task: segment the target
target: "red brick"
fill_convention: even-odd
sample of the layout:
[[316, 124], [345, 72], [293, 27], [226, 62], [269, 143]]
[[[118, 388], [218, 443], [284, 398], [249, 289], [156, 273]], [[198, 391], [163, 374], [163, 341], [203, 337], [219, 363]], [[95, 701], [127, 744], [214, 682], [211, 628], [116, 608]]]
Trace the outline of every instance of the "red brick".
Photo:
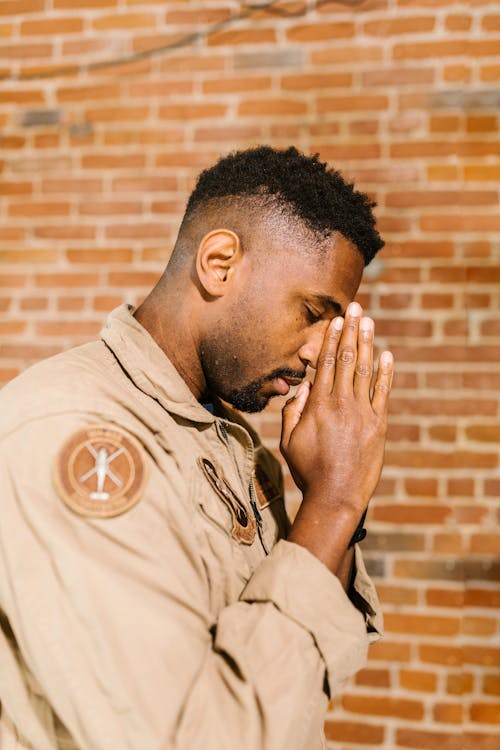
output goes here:
[[421, 671], [417, 670], [401, 669], [399, 673], [399, 679], [401, 687], [407, 690], [432, 693], [436, 692], [437, 686], [437, 675], [432, 672]]
[[324, 729], [327, 740], [339, 742], [353, 742], [363, 745], [382, 745], [385, 735], [385, 728], [380, 725], [375, 725], [364, 722], [350, 722], [343, 720], [336, 719], [332, 721], [326, 721]]
[[35, 135], [33, 143], [34, 143], [35, 148], [55, 148], [59, 147], [61, 140], [59, 133], [40, 133]]
[[466, 645], [463, 650], [464, 663], [475, 664], [490, 667], [496, 667], [500, 666], [500, 649], [498, 648]]
[[346, 21], [347, 22], [312, 24], [303, 24], [290, 28], [287, 32], [286, 37], [291, 41], [310, 42], [354, 37], [355, 27], [354, 23]]
[[43, 12], [45, 4], [44, 0], [3, 0], [0, 4], [0, 15], [15, 15], [34, 12]]
[[452, 608], [458, 607], [462, 608], [464, 605], [464, 592], [461, 590], [440, 588], [440, 589], [429, 588], [426, 592], [426, 604], [434, 608], [434, 606]]
[[500, 695], [500, 674], [486, 674], [483, 678], [482, 689], [484, 694], [491, 695]]
[[447, 485], [447, 492], [449, 496], [465, 496], [469, 497], [474, 495], [474, 480], [465, 478], [454, 478], [448, 480]]
[[391, 642], [385, 639], [370, 646], [368, 657], [370, 661], [375, 660], [380, 660], [392, 662], [409, 662], [411, 657], [411, 648], [409, 643]]
[[442, 703], [440, 702], [435, 704], [433, 714], [434, 721], [441, 723], [461, 724], [463, 720], [463, 706], [459, 703]]
[[341, 73], [311, 73], [291, 74], [283, 76], [281, 83], [282, 88], [286, 90], [303, 90], [308, 91], [316, 89], [342, 87], [350, 87], [352, 84], [352, 74], [343, 72]]
[[81, 239], [90, 240], [95, 239], [96, 234], [96, 230], [94, 227], [79, 225], [65, 225], [61, 224], [53, 225], [48, 225], [45, 224], [34, 228], [33, 233], [35, 237], [45, 239]]
[[454, 516], [457, 523], [462, 524], [474, 524], [481, 523], [486, 515], [488, 514], [488, 510], [485, 506], [477, 505], [471, 506], [464, 505], [460, 506], [456, 506], [454, 512]]
[[27, 325], [25, 321], [10, 320], [8, 321], [0, 321], [0, 335], [4, 336], [17, 335], [22, 334], [25, 330]]
[[435, 25], [435, 18], [432, 16], [416, 16], [418, 17], [385, 18], [380, 20], [370, 21], [363, 24], [363, 30], [365, 34], [377, 36], [398, 36], [407, 33], [420, 33], [432, 31]]
[[464, 750], [463, 739], [462, 733], [450, 733], [412, 729], [396, 729], [396, 747], [413, 748], [417, 750], [435, 750], [440, 747], [444, 750]]
[[142, 153], [134, 154], [127, 153], [125, 154], [111, 154], [107, 153], [98, 154], [95, 153], [91, 154], [86, 154], [81, 157], [81, 166], [85, 169], [96, 169], [100, 170], [109, 169], [122, 169], [141, 168], [145, 166], [146, 162], [146, 155]]
[[[332, 162], [352, 160], [358, 160], [375, 159], [380, 157], [380, 145], [375, 143], [360, 143], [331, 145], [327, 144], [314, 144], [312, 150], [319, 153], [322, 159], [326, 161]], [[382, 222], [382, 217], [380, 217], [379, 226]]]
[[34, 278], [36, 287], [47, 288], [62, 288], [85, 287], [93, 288], [97, 286], [99, 281], [99, 275], [94, 273], [68, 272], [62, 272], [58, 273], [54, 272], [53, 273], [35, 274]]
[[8, 196], [11, 195], [27, 195], [32, 193], [33, 189], [32, 183], [27, 181], [23, 181], [19, 182], [2, 180], [0, 183], [0, 195]]
[[218, 104], [171, 104], [171, 105], [159, 107], [159, 118], [167, 120], [180, 120], [185, 121], [197, 119], [212, 118], [224, 118], [226, 111], [226, 106]]
[[53, 0], [54, 8], [57, 9], [90, 8], [95, 8], [116, 7], [118, 4], [118, 0]]
[[84, 309], [85, 305], [85, 298], [72, 296], [68, 297], [64, 296], [62, 297], [58, 297], [56, 305], [58, 311], [79, 311]]
[[433, 542], [433, 552], [440, 554], [448, 554], [446, 555], [454, 554], [458, 555], [463, 553], [463, 542], [462, 535], [458, 533], [444, 533], [442, 534], [435, 534]]
[[147, 120], [148, 112], [148, 107], [144, 106], [121, 106], [107, 107], [106, 106], [87, 109], [85, 115], [88, 122], [112, 122], [116, 121], [120, 122], [141, 121]]
[[25, 59], [32, 60], [38, 58], [42, 58], [51, 57], [53, 53], [53, 48], [52, 44], [46, 43], [26, 43], [22, 44], [5, 44], [0, 47], [0, 58], [7, 59]]
[[226, 45], [235, 46], [239, 45], [270, 44], [275, 44], [277, 40], [275, 28], [261, 28], [247, 27], [245, 28], [236, 28], [210, 33], [206, 40], [209, 47]]
[[471, 535], [469, 551], [472, 553], [490, 555], [498, 555], [500, 548], [500, 533], [479, 533]]
[[204, 8], [200, 6], [193, 9], [177, 9], [167, 10], [166, 15], [166, 23], [170, 25], [185, 24], [213, 24], [222, 22], [230, 18], [230, 10], [222, 8]]
[[389, 521], [393, 523], [440, 524], [445, 523], [451, 512], [451, 508], [446, 506], [432, 505], [423, 505], [383, 504], [379, 501], [372, 511], [374, 520], [381, 521]]
[[396, 717], [404, 719], [421, 720], [423, 717], [423, 704], [419, 701], [375, 696], [373, 695], [344, 695], [342, 701], [342, 705], [345, 710], [361, 714], [365, 714]]
[[388, 669], [382, 669], [364, 668], [356, 674], [355, 680], [356, 684], [373, 687], [383, 687], [387, 688], [390, 687], [391, 683], [390, 673]]
[[66, 321], [57, 320], [59, 321], [48, 321], [38, 322], [35, 327], [36, 335], [49, 336], [84, 336], [93, 337], [97, 335], [102, 326], [102, 322], [95, 322], [78, 320]]
[[398, 614], [386, 612], [384, 618], [385, 628], [387, 632], [409, 633], [409, 634], [447, 637], [457, 635], [460, 629], [460, 621], [458, 618], [444, 617], [438, 617], [434, 615]]
[[463, 736], [464, 746], [469, 750], [497, 750], [498, 744], [498, 732], [492, 733], [465, 731]]
[[102, 180], [93, 178], [91, 179], [86, 178], [78, 179], [79, 178], [57, 179], [47, 178], [42, 180], [41, 187], [42, 193], [53, 194], [66, 194], [70, 193], [83, 194], [87, 193], [94, 194], [99, 194], [102, 190]]
[[[495, 635], [497, 628], [497, 621], [493, 618], [466, 616], [462, 620], [462, 632], [466, 635], [477, 637], [490, 637]], [[498, 543], [496, 549], [498, 551]], [[484, 554], [488, 554], [486, 550]]]
[[352, 112], [376, 110], [386, 110], [389, 106], [389, 100], [387, 96], [383, 95], [365, 95], [332, 96], [328, 97], [318, 97], [317, 102], [318, 113], [321, 114], [338, 111], [345, 111]]
[[455, 132], [460, 129], [461, 121], [460, 117], [453, 115], [432, 116], [429, 121], [429, 129], [431, 133]]
[[62, 34], [82, 32], [83, 28], [83, 18], [69, 17], [57, 17], [25, 21], [20, 23], [20, 31], [21, 35], [35, 35], [44, 36], [54, 34], [58, 35]]
[[383, 53], [381, 45], [371, 46], [340, 46], [336, 44], [330, 46], [326, 49], [312, 50], [310, 54], [312, 63], [322, 66], [332, 64], [352, 63], [354, 59], [358, 62], [379, 62], [383, 60]]
[[156, 284], [160, 275], [160, 272], [141, 271], [125, 271], [121, 272], [115, 271], [109, 273], [108, 278], [109, 284], [113, 286], [124, 287], [133, 287], [144, 286], [150, 288]]
[[467, 31], [470, 29], [472, 22], [472, 18], [470, 15], [462, 14], [451, 14], [445, 18], [445, 27], [452, 31]]
[[395, 60], [412, 59], [421, 59], [434, 60], [442, 57], [461, 56], [471, 52], [468, 39], [454, 40], [433, 41], [402, 43], [395, 44], [393, 48], [393, 56]]
[[443, 644], [438, 645], [420, 645], [419, 648], [420, 661], [424, 662], [453, 666], [462, 664], [463, 658], [462, 650], [460, 647], [446, 646]]
[[69, 102], [86, 102], [98, 99], [106, 99], [117, 98], [120, 92], [120, 88], [118, 84], [101, 84], [103, 85], [81, 86], [64, 86], [56, 90], [56, 97], [58, 101], [62, 103]]
[[178, 190], [178, 181], [176, 177], [172, 176], [156, 176], [152, 177], [127, 177], [117, 178], [112, 181], [112, 188], [113, 192], [136, 192], [142, 195], [152, 192], [169, 192]]
[[448, 694], [457, 695], [462, 695], [473, 692], [474, 686], [474, 675], [470, 673], [466, 673], [462, 671], [458, 674], [448, 673], [446, 680], [446, 690]]
[[385, 605], [390, 604], [402, 605], [404, 604], [413, 605], [413, 606], [417, 604], [417, 593], [416, 589], [403, 586], [399, 586], [389, 585], [377, 582], [377, 590], [381, 600]]
[[154, 14], [138, 13], [125, 13], [122, 12], [111, 15], [100, 16], [92, 21], [92, 28], [103, 31], [114, 30], [148, 28], [154, 28], [156, 20]]
[[30, 265], [34, 263], [57, 263], [58, 255], [57, 251], [50, 249], [33, 249], [19, 248], [9, 250], [0, 249], [0, 262], [8, 263], [25, 264]]
[[33, 201], [30, 203], [14, 203], [9, 206], [8, 212], [9, 216], [15, 217], [20, 216], [28, 217], [51, 216], [65, 216], [69, 215], [71, 204], [67, 202], [57, 201], [45, 202]]
[[120, 249], [116, 248], [112, 248], [100, 249], [95, 248], [91, 249], [70, 249], [66, 250], [66, 257], [70, 263], [97, 264], [131, 263], [133, 259], [133, 250], [124, 248]]
[[269, 76], [264, 76], [244, 76], [234, 77], [226, 76], [223, 78], [210, 79], [202, 82], [202, 89], [204, 93], [211, 94], [237, 93], [245, 91], [262, 91], [269, 90], [272, 85], [272, 78]]
[[[21, 90], [17, 89], [13, 90], [5, 89], [0, 92], [0, 104], [21, 104], [25, 105], [30, 104], [41, 104], [45, 103], [46, 99], [44, 92], [40, 90]], [[2, 148], [6, 147], [4, 140], [2, 137]]]
[[47, 309], [48, 305], [48, 301], [46, 298], [36, 297], [26, 297], [21, 299], [19, 303], [20, 309], [28, 311], [39, 311]]
[[287, 116], [292, 115], [296, 116], [305, 115], [307, 111], [307, 102], [293, 99], [288, 99], [276, 97], [272, 99], [246, 100], [240, 103], [238, 109], [238, 115], [245, 116]]
[[94, 216], [100, 216], [127, 215], [140, 214], [143, 205], [137, 201], [94, 201], [88, 200], [77, 204], [78, 211], [81, 215]]
[[473, 722], [493, 724], [500, 724], [500, 709], [498, 703], [481, 703], [477, 702], [471, 704], [469, 709], [470, 719]]

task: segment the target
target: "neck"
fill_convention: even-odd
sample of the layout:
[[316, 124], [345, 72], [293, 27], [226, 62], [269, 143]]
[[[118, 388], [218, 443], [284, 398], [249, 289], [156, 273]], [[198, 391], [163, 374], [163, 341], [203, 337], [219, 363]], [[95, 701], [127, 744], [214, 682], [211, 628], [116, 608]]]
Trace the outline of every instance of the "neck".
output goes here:
[[198, 352], [198, 342], [195, 335], [196, 317], [193, 313], [195, 305], [189, 305], [189, 292], [186, 284], [178, 284], [164, 276], [136, 311], [134, 317], [145, 328], [175, 367], [198, 401], [206, 390], [206, 383]]

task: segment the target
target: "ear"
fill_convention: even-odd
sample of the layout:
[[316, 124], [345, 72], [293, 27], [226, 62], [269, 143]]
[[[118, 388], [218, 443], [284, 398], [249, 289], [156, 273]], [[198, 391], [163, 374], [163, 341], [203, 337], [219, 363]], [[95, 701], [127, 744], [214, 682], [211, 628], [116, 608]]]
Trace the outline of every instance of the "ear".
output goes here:
[[210, 232], [203, 237], [198, 248], [196, 263], [196, 269], [201, 285], [210, 296], [219, 297], [224, 295], [239, 263], [242, 255], [239, 237], [233, 231], [222, 228]]

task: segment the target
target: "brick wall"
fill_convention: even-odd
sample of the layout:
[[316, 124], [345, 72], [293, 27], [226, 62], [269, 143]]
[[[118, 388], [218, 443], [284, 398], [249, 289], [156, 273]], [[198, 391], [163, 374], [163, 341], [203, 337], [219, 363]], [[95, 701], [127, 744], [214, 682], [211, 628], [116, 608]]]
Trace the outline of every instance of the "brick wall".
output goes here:
[[[265, 11], [235, 1], [91, 0], [0, 0], [0, 287], [1, 380], [6, 381], [34, 361], [96, 336], [106, 312], [122, 301], [138, 302], [156, 280], [168, 257], [185, 199], [196, 173], [225, 150], [264, 142], [318, 152], [377, 199], [379, 224], [388, 245], [368, 270], [358, 298], [376, 319], [379, 345], [394, 350], [397, 368], [385, 472], [370, 512], [370, 532], [364, 546], [384, 604], [387, 634], [371, 651], [369, 664], [333, 702], [327, 728], [330, 748], [433, 748], [488, 750], [498, 747], [500, 645], [498, 619], [499, 536], [499, 343], [500, 337], [499, 188], [500, 18], [498, 5], [487, 0], [364, 0], [348, 2], [276, 2]], [[256, 420], [268, 444], [276, 449], [280, 409], [277, 404]]]

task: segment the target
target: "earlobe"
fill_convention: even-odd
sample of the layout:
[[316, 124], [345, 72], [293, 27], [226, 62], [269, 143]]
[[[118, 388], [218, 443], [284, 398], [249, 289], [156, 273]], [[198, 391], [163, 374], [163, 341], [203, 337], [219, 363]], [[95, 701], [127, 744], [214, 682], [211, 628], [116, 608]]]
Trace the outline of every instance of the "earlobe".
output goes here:
[[199, 280], [204, 289], [210, 296], [219, 297], [224, 295], [232, 278], [241, 256], [241, 249], [238, 235], [231, 230], [221, 228], [210, 232], [203, 237], [198, 248], [196, 263], [196, 269]]

